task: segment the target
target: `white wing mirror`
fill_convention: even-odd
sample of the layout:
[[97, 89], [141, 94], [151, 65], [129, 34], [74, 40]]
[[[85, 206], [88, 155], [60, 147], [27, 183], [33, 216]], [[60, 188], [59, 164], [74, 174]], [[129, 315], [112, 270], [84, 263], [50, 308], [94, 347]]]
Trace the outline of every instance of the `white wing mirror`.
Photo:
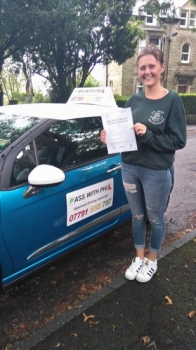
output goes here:
[[35, 167], [30, 173], [28, 177], [28, 181], [30, 185], [36, 187], [52, 186], [57, 185], [61, 183], [65, 180], [65, 175], [63, 171], [56, 167], [49, 165], [43, 164]]

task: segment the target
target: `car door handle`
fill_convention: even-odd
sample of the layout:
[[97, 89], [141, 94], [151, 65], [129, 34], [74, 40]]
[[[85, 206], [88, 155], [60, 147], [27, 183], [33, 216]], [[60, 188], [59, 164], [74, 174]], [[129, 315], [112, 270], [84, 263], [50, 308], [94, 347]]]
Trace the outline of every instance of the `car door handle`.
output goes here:
[[113, 168], [108, 170], [107, 173], [111, 173], [117, 171], [121, 169], [121, 165], [119, 165]]

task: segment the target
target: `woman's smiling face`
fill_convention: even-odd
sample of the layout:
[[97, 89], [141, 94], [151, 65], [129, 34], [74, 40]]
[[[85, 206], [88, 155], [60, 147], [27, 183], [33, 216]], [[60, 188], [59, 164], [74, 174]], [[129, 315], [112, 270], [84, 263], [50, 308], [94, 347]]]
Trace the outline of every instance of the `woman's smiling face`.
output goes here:
[[138, 76], [140, 80], [145, 87], [150, 88], [160, 84], [161, 82], [161, 75], [165, 70], [165, 65], [160, 63], [161, 62], [157, 60], [153, 54], [147, 54], [145, 55], [140, 57], [138, 61]]

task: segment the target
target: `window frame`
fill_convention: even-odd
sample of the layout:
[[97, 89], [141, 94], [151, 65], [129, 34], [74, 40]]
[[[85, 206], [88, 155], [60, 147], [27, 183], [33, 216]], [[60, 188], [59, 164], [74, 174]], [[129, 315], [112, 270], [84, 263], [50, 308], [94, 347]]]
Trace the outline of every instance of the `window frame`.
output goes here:
[[[151, 14], [148, 10], [146, 13], [145, 22], [145, 24], [148, 25], [156, 26], [157, 24], [157, 20], [155, 16]], [[153, 21], [148, 22], [148, 19], [150, 19]]]
[[[192, 28], [196, 27], [196, 11], [192, 10], [190, 12], [189, 24], [189, 28]], [[194, 25], [191, 25], [191, 21], [194, 21]], [[192, 15], [194, 12], [195, 17], [193, 19]]]
[[[180, 27], [185, 28], [187, 28], [188, 20], [188, 11], [186, 10], [181, 10], [180, 15]], [[184, 17], [182, 17], [182, 13], [183, 14], [187, 15]], [[185, 21], [185, 24], [181, 24], [182, 21]]]
[[149, 46], [151, 43], [151, 39], [157, 39], [158, 41], [158, 46], [157, 44], [152, 42], [152, 43], [158, 47], [160, 50], [161, 46], [161, 37], [155, 36], [150, 36], [149, 39]]
[[113, 80], [110, 80], [109, 82], [109, 86], [112, 90], [113, 92], [113, 87], [114, 83], [113, 85]]
[[[186, 63], [190, 63], [190, 53], [191, 49], [190, 51], [191, 48], [189, 43], [184, 43], [182, 47], [181, 54], [181, 63], [188, 64]], [[183, 50], [184, 46], [185, 47], [186, 44], [188, 47], [188, 52], [184, 51]], [[183, 56], [187, 56], [187, 60], [183, 59]]]
[[144, 90], [144, 86], [143, 85], [139, 79], [137, 79], [136, 82], [136, 93], [137, 93]]
[[[177, 82], [177, 87], [178, 93], [187, 93], [188, 91], [188, 79], [185, 79], [179, 78]], [[183, 88], [185, 87], [185, 89], [187, 91], [180, 91], [180, 87], [182, 87], [182, 90], [184, 90]], [[180, 83], [180, 81], [184, 81], [186, 83]]]

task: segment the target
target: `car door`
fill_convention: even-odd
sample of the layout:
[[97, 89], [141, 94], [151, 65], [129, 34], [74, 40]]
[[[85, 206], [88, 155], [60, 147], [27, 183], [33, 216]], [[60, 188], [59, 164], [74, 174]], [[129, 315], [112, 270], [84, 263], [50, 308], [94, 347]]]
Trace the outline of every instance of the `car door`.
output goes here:
[[[100, 141], [100, 131], [102, 127], [101, 117], [53, 122], [51, 126], [40, 133], [36, 132], [36, 136], [33, 142], [28, 143], [28, 137], [25, 146], [23, 141], [20, 151], [14, 159], [9, 189], [1, 190], [1, 224], [4, 240], [12, 260], [14, 270], [4, 270], [3, 283], [7, 284], [29, 273], [66, 252], [73, 249], [118, 224], [121, 216], [125, 219], [130, 215], [121, 179], [120, 164], [120, 154], [108, 155], [106, 147]], [[32, 192], [27, 182], [29, 173], [38, 163], [47, 164], [58, 167], [65, 172], [65, 181], [57, 186], [38, 188]], [[5, 162], [4, 171], [9, 168]], [[11, 156], [5, 160], [9, 163]]]

